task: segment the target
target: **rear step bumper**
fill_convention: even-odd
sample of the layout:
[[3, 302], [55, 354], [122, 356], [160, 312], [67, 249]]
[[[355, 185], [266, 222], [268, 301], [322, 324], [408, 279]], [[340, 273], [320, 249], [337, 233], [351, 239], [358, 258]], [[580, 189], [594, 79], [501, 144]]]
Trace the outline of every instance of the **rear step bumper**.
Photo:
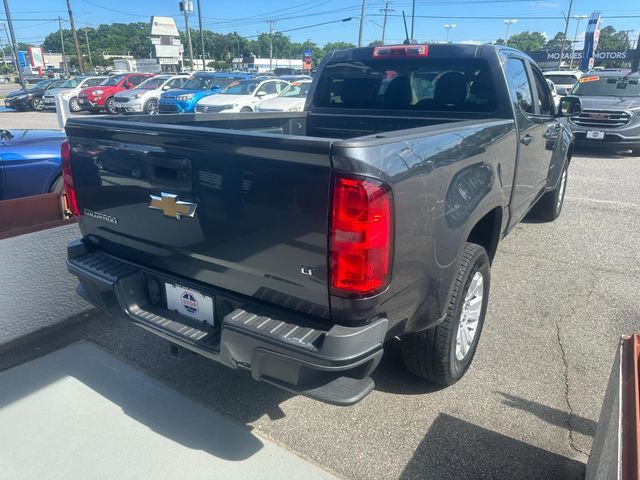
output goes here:
[[178, 345], [233, 368], [249, 369], [254, 379], [266, 382], [291, 392], [336, 405], [351, 405], [363, 399], [375, 386], [370, 376], [382, 357], [382, 348], [387, 329], [387, 319], [381, 318], [361, 327], [348, 327], [337, 325], [324, 330], [319, 322], [313, 323], [304, 318], [293, 316], [287, 312], [277, 313], [239, 297], [196, 285], [192, 287], [214, 297], [214, 310], [219, 314], [214, 327], [187, 318], [151, 301], [148, 291], [149, 278], [183, 284], [185, 279], [177, 279], [121, 260], [100, 252], [89, 252], [80, 240], [70, 242], [68, 249], [68, 270], [80, 280], [77, 291], [83, 298], [117, 316], [124, 315], [143, 328]]

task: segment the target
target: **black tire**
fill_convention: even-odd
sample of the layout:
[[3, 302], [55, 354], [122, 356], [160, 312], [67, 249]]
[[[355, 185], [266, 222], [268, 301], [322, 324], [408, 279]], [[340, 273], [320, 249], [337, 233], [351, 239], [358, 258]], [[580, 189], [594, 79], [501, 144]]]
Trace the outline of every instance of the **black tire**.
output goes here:
[[50, 193], [61, 193], [64, 187], [64, 181], [62, 175], [60, 175], [54, 181], [51, 186], [49, 190]]
[[249, 113], [254, 111], [250, 108], [252, 107], [242, 107], [240, 111], [242, 113]]
[[114, 115], [118, 113], [117, 109], [115, 106], [115, 102], [113, 97], [109, 97], [105, 102], [105, 109], [108, 114], [110, 114]]
[[158, 110], [158, 101], [155, 99], [149, 99], [145, 104], [143, 108], [143, 110], [145, 114], [154, 115], [159, 113]]
[[[490, 286], [490, 260], [484, 247], [467, 242], [459, 262], [452, 294], [444, 321], [435, 327], [423, 331], [409, 333], [401, 337], [401, 350], [405, 366], [411, 373], [435, 383], [447, 386], [455, 383], [462, 378], [473, 360], [485, 319]], [[482, 280], [481, 290], [483, 295], [480, 301], [479, 317], [468, 350], [458, 352], [456, 347], [459, 334], [459, 328], [464, 308], [467, 312], [468, 304], [465, 299], [476, 273], [480, 273]], [[457, 358], [460, 352], [461, 358]]]
[[33, 110], [38, 111], [44, 111], [45, 107], [44, 101], [42, 97], [34, 97], [31, 101], [31, 106]]
[[69, 101], [69, 110], [73, 113], [77, 113], [81, 111], [82, 109], [83, 108], [79, 105], [77, 97], [72, 97]]
[[566, 164], [563, 170], [557, 187], [553, 190], [545, 193], [535, 204], [528, 215], [531, 219], [543, 222], [550, 222], [555, 220], [560, 216], [564, 201], [566, 190], [566, 186], [568, 175], [568, 164]]

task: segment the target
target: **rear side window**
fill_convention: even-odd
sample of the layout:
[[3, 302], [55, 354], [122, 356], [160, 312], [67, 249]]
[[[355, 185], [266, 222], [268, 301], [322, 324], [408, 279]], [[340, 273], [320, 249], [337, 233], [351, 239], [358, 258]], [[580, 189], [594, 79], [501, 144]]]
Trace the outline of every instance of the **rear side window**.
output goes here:
[[383, 109], [402, 110], [433, 111], [495, 112], [497, 106], [495, 90], [487, 62], [476, 58], [439, 58], [401, 59], [395, 58], [387, 60], [377, 59], [343, 62], [336, 61], [326, 65], [318, 81], [318, 85], [314, 100], [316, 106], [330, 108]]
[[84, 86], [86, 87], [90, 87], [98, 85], [102, 83], [105, 79], [103, 78], [96, 78], [92, 79], [88, 79], [85, 83]]
[[505, 67], [507, 79], [509, 86], [512, 99], [519, 107], [523, 111], [530, 114], [534, 113], [532, 91], [530, 82], [523, 61], [515, 58], [508, 58]]
[[135, 86], [139, 85], [141, 82], [151, 77], [143, 76], [134, 76], [129, 78], [129, 81]]

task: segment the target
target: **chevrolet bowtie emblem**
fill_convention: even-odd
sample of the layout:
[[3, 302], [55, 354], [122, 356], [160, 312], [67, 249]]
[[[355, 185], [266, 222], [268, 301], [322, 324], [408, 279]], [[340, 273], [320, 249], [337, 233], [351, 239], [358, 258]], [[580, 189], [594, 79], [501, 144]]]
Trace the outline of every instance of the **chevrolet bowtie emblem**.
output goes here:
[[188, 202], [178, 201], [176, 195], [162, 192], [160, 197], [154, 195], [150, 195], [151, 200], [148, 208], [161, 210], [165, 216], [172, 217], [179, 220], [183, 216], [194, 217], [197, 206], [197, 204]]

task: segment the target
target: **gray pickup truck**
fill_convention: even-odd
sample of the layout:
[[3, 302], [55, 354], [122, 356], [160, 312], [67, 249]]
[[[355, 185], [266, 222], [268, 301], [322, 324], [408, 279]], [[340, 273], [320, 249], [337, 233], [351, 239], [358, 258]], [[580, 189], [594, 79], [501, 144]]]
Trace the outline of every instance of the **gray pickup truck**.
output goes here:
[[500, 241], [527, 213], [543, 221], [555, 220], [561, 212], [573, 139], [557, 117], [580, 113], [579, 98], [563, 98], [556, 113], [547, 83], [538, 67], [521, 52], [501, 46], [446, 45], [387, 46], [336, 51], [324, 58], [313, 83], [304, 112], [144, 116], [136, 118], [71, 118], [66, 125], [68, 140], [62, 147], [63, 169], [69, 202], [77, 217], [83, 236], [68, 246], [68, 270], [79, 278], [79, 295], [169, 341], [173, 352], [187, 349], [232, 368], [248, 370], [255, 379], [326, 402], [345, 406], [361, 400], [375, 387], [371, 375], [381, 359], [387, 339], [400, 338], [406, 367], [418, 377], [449, 386], [461, 378], [472, 361], [483, 325], [489, 293], [490, 267]]

